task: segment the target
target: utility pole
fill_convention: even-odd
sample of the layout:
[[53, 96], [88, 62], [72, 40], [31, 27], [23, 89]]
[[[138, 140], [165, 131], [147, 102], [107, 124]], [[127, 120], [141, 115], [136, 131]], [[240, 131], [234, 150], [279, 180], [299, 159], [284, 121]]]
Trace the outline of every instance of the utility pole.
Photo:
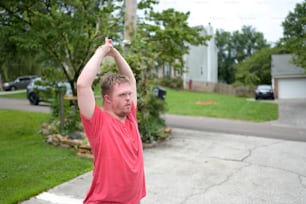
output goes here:
[[137, 9], [137, 0], [125, 0], [125, 21], [124, 26], [125, 24], [124, 33], [124, 40], [123, 42], [124, 46], [127, 46], [131, 44], [131, 38], [135, 36], [136, 32], [136, 25], [137, 17], [136, 13]]

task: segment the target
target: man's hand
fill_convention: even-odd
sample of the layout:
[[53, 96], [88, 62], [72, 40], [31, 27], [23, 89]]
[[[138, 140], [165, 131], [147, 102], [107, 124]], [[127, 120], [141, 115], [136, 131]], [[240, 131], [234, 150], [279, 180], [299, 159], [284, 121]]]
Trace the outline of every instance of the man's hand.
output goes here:
[[97, 48], [96, 52], [101, 52], [103, 56], [113, 56], [111, 51], [112, 51], [113, 48], [112, 39], [108, 39], [106, 36], [105, 40], [105, 44], [102, 45]]
[[109, 51], [113, 48], [112, 39], [108, 39], [106, 36], [105, 40], [105, 44], [103, 45], [107, 47], [107, 49], [109, 49]]

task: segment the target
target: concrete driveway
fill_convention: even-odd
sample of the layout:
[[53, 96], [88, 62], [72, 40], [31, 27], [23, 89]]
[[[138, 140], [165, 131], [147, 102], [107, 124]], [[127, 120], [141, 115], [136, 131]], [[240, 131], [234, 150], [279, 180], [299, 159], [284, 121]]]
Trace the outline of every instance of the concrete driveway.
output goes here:
[[[245, 137], [229, 134], [179, 129], [173, 129], [173, 135], [169, 140], [154, 148], [145, 149], [144, 153], [147, 190], [147, 195], [140, 204], [239, 204], [306, 204], [306, 143], [293, 141], [271, 139], [255, 137]], [[38, 195], [22, 204], [81, 204], [85, 196], [92, 178], [92, 171]]]
[[295, 127], [306, 128], [306, 99], [282, 99], [274, 101], [279, 104], [279, 118], [277, 121], [273, 121], [270, 123], [274, 125]]

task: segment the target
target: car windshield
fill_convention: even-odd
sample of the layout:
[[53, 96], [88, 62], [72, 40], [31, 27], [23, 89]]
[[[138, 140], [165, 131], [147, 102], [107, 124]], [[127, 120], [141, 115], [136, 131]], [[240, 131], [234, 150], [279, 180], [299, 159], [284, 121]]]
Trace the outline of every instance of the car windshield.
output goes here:
[[271, 86], [265, 85], [263, 86], [258, 86], [258, 89], [265, 90], [270, 90], [271, 88]]

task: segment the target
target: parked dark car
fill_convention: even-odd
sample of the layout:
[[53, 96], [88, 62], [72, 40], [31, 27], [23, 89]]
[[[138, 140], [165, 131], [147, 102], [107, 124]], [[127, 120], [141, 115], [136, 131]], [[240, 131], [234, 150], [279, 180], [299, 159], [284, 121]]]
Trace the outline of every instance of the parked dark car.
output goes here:
[[272, 99], [273, 101], [274, 97], [274, 92], [271, 85], [258, 85], [255, 91], [255, 98], [256, 100], [261, 99]]
[[56, 88], [63, 87], [65, 88], [65, 95], [68, 96], [72, 96], [72, 90], [70, 84], [67, 82], [60, 82], [55, 85], [49, 82], [43, 80], [40, 77], [33, 79], [27, 87], [27, 97], [31, 105], [37, 105], [41, 102], [45, 102], [50, 103], [54, 99], [54, 95]]
[[29, 84], [30, 83], [32, 79], [36, 78], [38, 77], [34, 75], [30, 75], [28, 76], [21, 76], [17, 77], [14, 81], [4, 83], [3, 85], [3, 89], [6, 91], [11, 91], [19, 89], [26, 89]]

